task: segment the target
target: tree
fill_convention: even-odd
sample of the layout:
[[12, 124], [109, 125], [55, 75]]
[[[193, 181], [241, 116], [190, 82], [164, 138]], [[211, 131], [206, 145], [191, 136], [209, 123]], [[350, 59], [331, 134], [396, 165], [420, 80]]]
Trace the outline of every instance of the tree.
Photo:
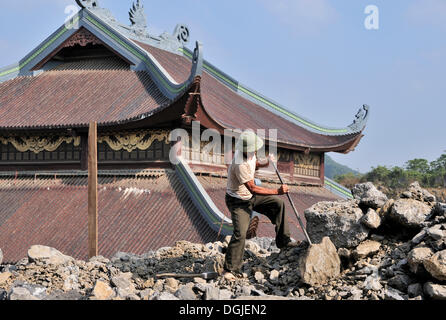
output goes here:
[[379, 166], [375, 168], [373, 166], [371, 171], [365, 175], [365, 180], [370, 181], [375, 183], [380, 182], [386, 184], [387, 184], [390, 171], [387, 167], [383, 166]]
[[424, 159], [414, 159], [406, 162], [405, 166], [406, 170], [418, 172], [422, 174], [425, 174], [429, 172], [430, 168], [430, 166], [428, 160]]
[[446, 154], [442, 154], [437, 160], [433, 161], [430, 163], [431, 171], [430, 170], [431, 176], [431, 181], [432, 181], [434, 185], [439, 185], [445, 187], [446, 187]]

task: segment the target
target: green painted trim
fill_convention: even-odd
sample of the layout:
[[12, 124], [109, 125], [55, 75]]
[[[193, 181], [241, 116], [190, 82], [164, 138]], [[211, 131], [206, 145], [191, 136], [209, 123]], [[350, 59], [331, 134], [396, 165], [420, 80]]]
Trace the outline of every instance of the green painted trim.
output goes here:
[[160, 72], [151, 62], [146, 56], [140, 53], [132, 47], [123, 41], [117, 36], [112, 32], [110, 31], [99, 22], [92, 17], [87, 15], [86, 19], [92, 23], [102, 31], [134, 55], [139, 59], [143, 61], [146, 65], [163, 85], [172, 93], [177, 94], [184, 90], [187, 87], [188, 83], [184, 83], [177, 88], [172, 86], [161, 74]]
[[[329, 133], [346, 133], [349, 131], [346, 129], [330, 129], [321, 127], [307, 121], [275, 104], [268, 100], [262, 97], [241, 85], [229, 79], [220, 73], [204, 61], [204, 68], [215, 76], [221, 79], [230, 84], [238, 90], [261, 102], [278, 111], [307, 126], [322, 132]], [[193, 58], [191, 54], [183, 48], [179, 48], [179, 51], [188, 57]]]
[[331, 187], [344, 194], [350, 198], [353, 198], [353, 195], [350, 193], [346, 191], [332, 183], [326, 180], [325, 179], [325, 184]]
[[[199, 203], [201, 207], [212, 221], [215, 224], [221, 224], [221, 221], [220, 221], [211, 213], [206, 205], [201, 199], [196, 192], [194, 187], [191, 184], [186, 174], [181, 166], [182, 165], [176, 165], [185, 182], [187, 183], [188, 188], [193, 194], [195, 198]], [[233, 229], [229, 226], [223, 223], [222, 228], [228, 231], [232, 231]]]
[[80, 16], [78, 16], [68, 25], [64, 25], [64, 26], [60, 32], [58, 33], [52, 38], [47, 42], [40, 47], [36, 52], [25, 61], [18, 66], [14, 68], [4, 71], [0, 73], [0, 77], [22, 70], [27, 64], [46, 49], [64, 34], [69, 30], [70, 30], [72, 26], [80, 20]]

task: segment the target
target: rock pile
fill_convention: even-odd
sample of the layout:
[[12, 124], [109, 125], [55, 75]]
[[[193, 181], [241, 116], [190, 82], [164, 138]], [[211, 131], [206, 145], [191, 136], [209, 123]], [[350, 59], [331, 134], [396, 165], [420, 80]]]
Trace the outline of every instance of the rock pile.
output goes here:
[[353, 191], [355, 200], [318, 203], [305, 211], [308, 232], [315, 245], [320, 247], [322, 251], [312, 250], [313, 256], [309, 257], [307, 248], [303, 246], [283, 251], [278, 250], [272, 239], [257, 238], [247, 241], [243, 267], [243, 276], [233, 281], [220, 277], [207, 280], [198, 276], [194, 278], [156, 277], [162, 273], [188, 273], [199, 274], [212, 271], [221, 272], [225, 250], [229, 241], [201, 244], [179, 241], [172, 246], [163, 248], [140, 255], [119, 252], [109, 259], [99, 256], [86, 261], [76, 260], [52, 248], [41, 246], [32, 246], [28, 251], [28, 255], [14, 265], [2, 264], [0, 251], [0, 300], [185, 300], [272, 299], [375, 300], [446, 299], [446, 205], [436, 202], [435, 198], [417, 184], [413, 185], [397, 199], [388, 199], [370, 183], [356, 186]]

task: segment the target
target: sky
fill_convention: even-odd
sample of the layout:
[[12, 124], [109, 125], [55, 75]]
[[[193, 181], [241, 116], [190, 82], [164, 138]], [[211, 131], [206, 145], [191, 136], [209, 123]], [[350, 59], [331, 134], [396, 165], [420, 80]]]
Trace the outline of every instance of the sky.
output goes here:
[[[172, 33], [178, 22], [189, 26], [191, 33], [190, 49], [197, 40], [203, 43], [204, 58], [240, 82], [287, 107], [294, 112], [319, 124], [329, 127], [344, 127], [352, 123], [355, 114], [364, 103], [371, 107], [370, 117], [362, 139], [355, 151], [348, 154], [328, 153], [333, 159], [363, 173], [378, 165], [403, 166], [408, 159], [421, 158], [433, 161], [446, 151], [446, 104], [444, 100], [446, 89], [446, 0], [242, 0], [213, 1], [209, 0], [141, 0], [145, 8], [150, 34], [159, 35], [165, 31]], [[14, 63], [22, 58], [59, 27], [71, 12], [69, 6], [77, 6], [74, 0], [0, 0], [0, 68]], [[100, 6], [108, 8], [120, 22], [129, 23], [128, 12], [134, 0], [98, 0]], [[370, 4], [374, 11], [365, 11]]]

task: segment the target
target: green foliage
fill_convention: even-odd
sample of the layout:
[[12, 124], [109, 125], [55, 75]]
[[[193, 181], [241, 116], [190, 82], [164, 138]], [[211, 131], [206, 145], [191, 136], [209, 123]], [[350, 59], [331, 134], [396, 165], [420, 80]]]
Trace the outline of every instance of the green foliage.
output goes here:
[[325, 156], [325, 176], [326, 176], [331, 179], [336, 180], [335, 177], [350, 173], [354, 174], [355, 175], [360, 175], [360, 173], [344, 165], [340, 164], [333, 160], [330, 156], [326, 155]]
[[396, 166], [391, 168], [383, 166], [372, 167], [371, 171], [365, 174], [362, 174], [347, 167], [339, 164], [334, 161], [328, 156], [326, 156], [326, 176], [334, 180], [344, 186], [351, 189], [356, 184], [368, 181], [372, 182], [376, 185], [380, 185], [392, 189], [396, 189], [407, 188], [412, 182], [417, 181], [425, 188], [446, 188], [446, 153], [435, 160], [431, 162], [425, 159], [418, 158], [407, 161], [403, 167]]
[[337, 175], [334, 178], [334, 180], [338, 183], [350, 189], [351, 189], [357, 184], [361, 182], [362, 176], [361, 174], [356, 174], [352, 172], [348, 172], [348, 173]]
[[390, 168], [383, 166], [379, 166], [374, 168], [363, 176], [362, 181], [370, 181], [376, 184], [385, 186], [391, 188], [404, 188], [416, 180], [424, 187], [446, 187], [446, 154], [442, 154], [437, 160], [430, 162], [428, 160], [419, 158], [407, 161], [403, 169], [397, 166]]

